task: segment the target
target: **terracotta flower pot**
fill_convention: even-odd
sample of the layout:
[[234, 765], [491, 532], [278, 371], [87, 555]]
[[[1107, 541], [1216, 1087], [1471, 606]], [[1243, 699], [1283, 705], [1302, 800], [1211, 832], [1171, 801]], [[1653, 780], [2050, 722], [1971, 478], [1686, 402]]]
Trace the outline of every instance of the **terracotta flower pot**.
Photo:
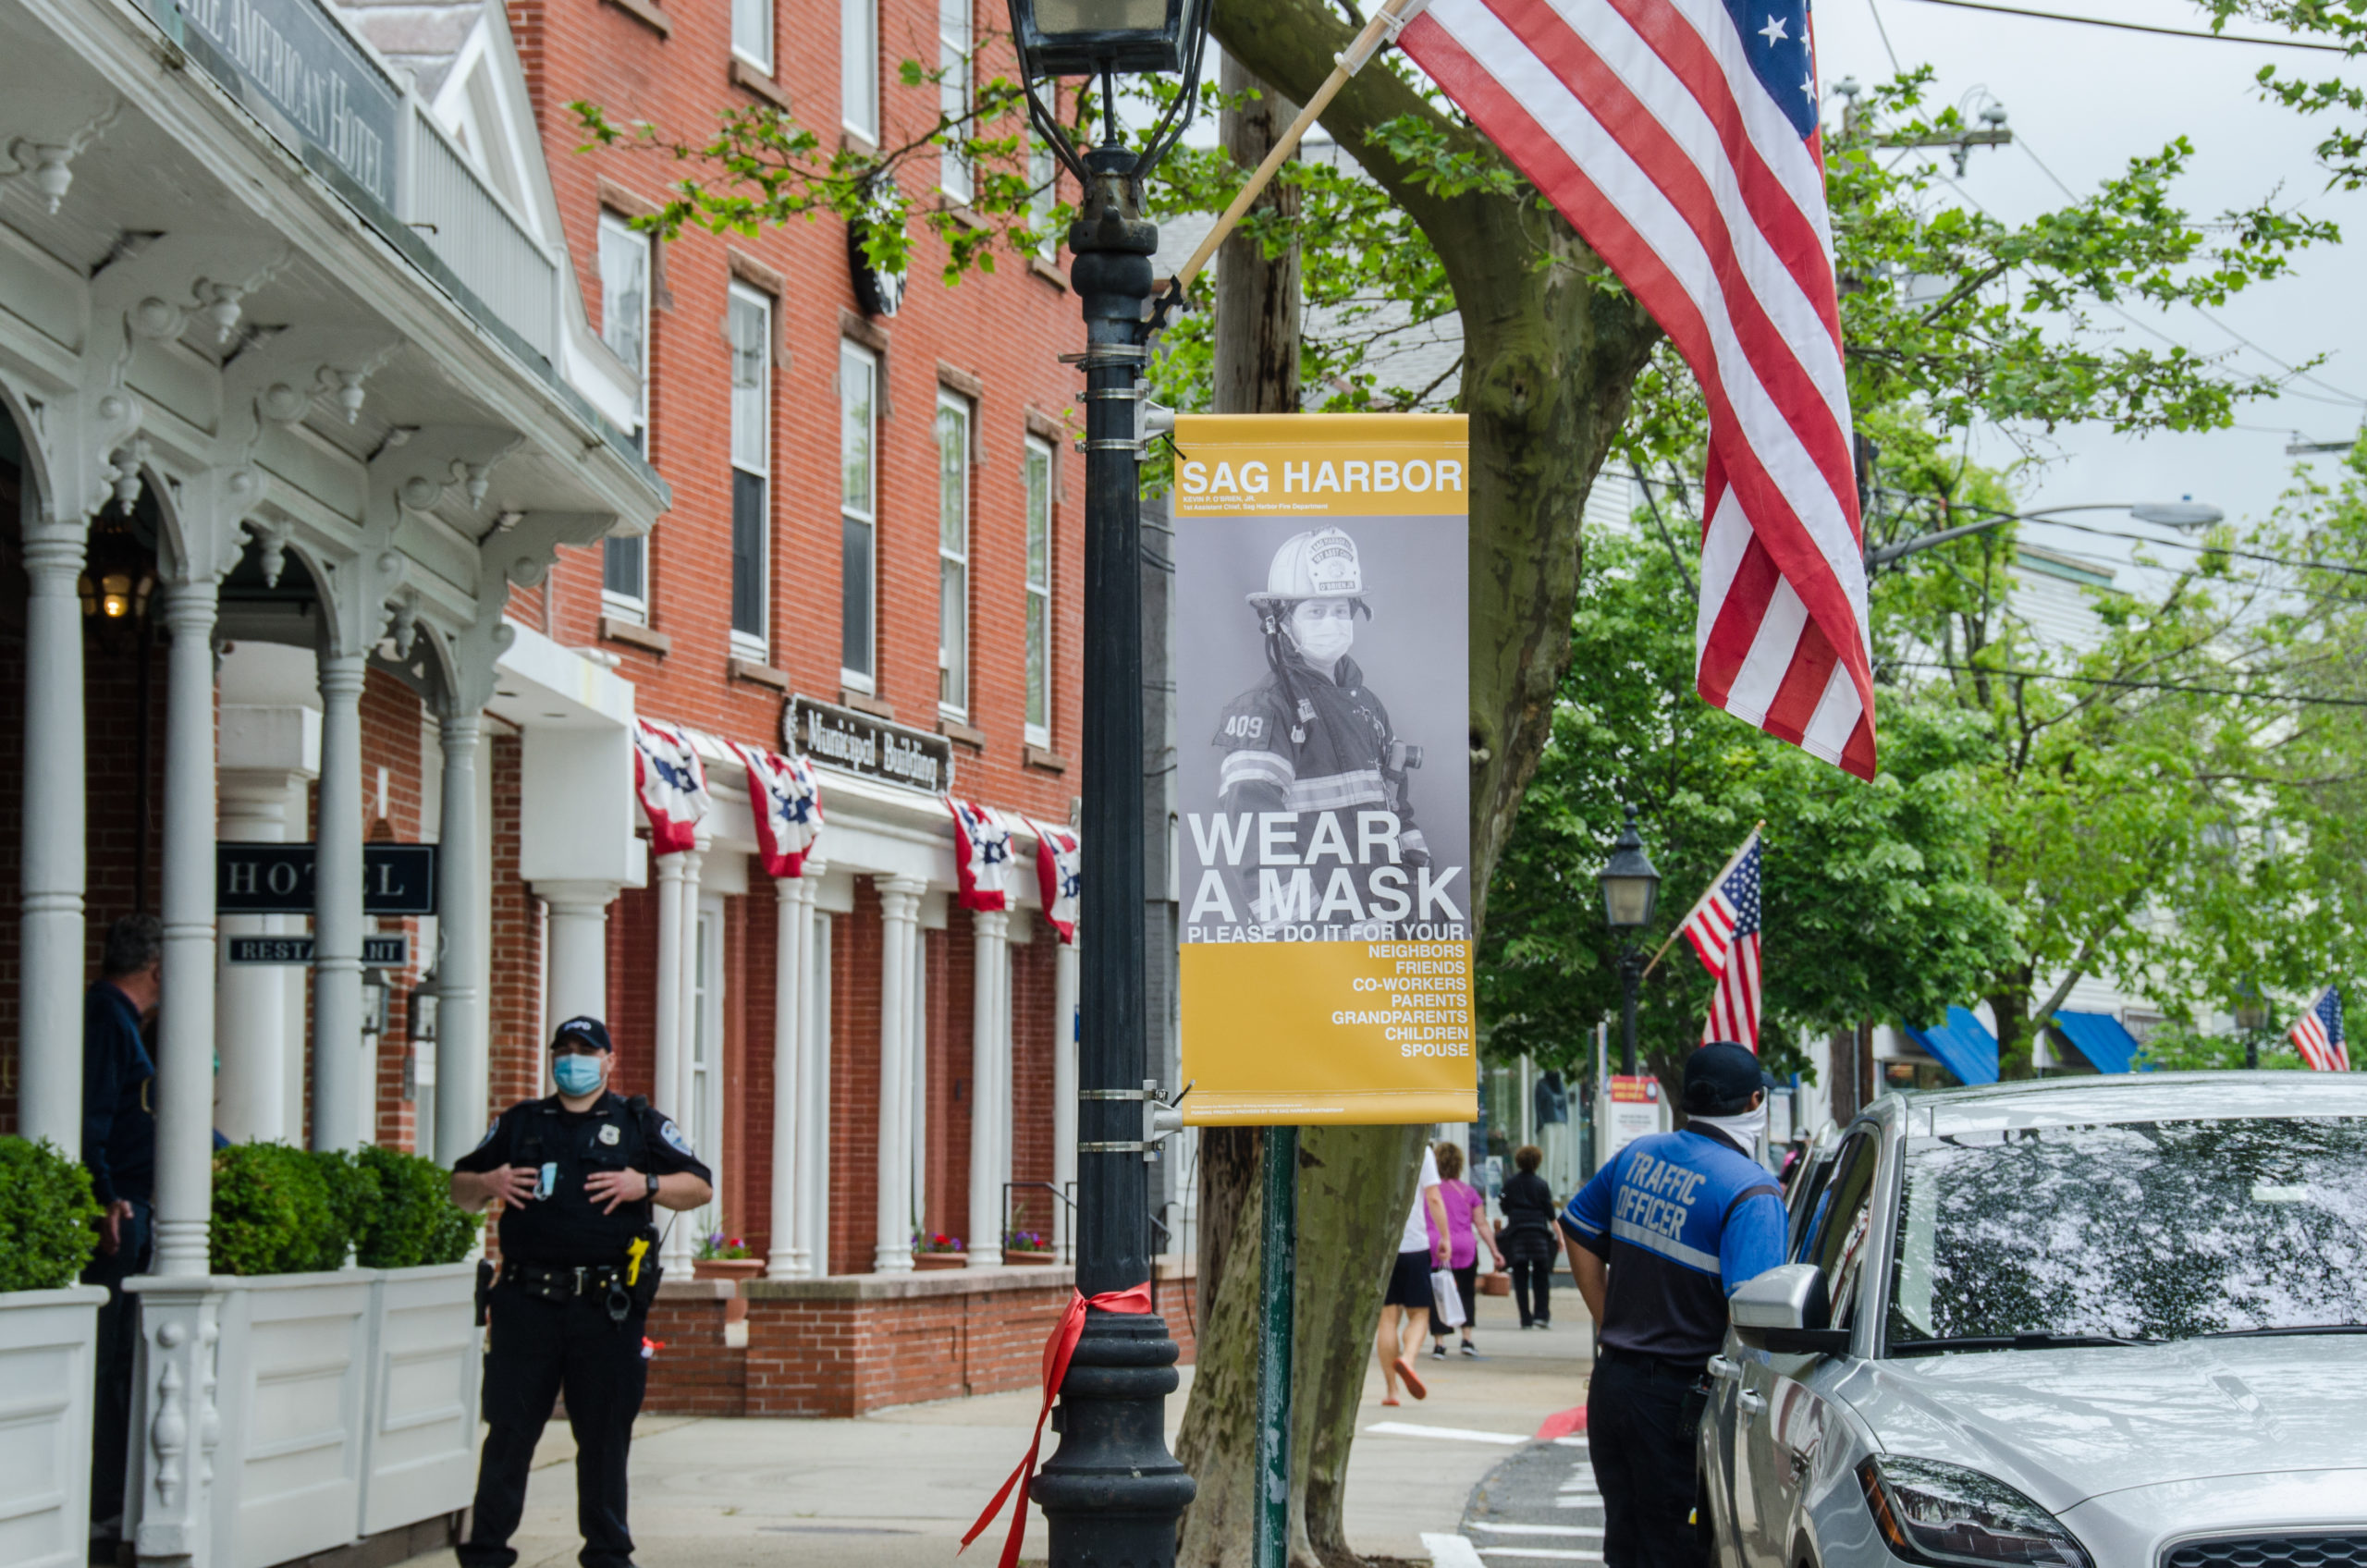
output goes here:
[[693, 1278], [701, 1280], [748, 1280], [762, 1277], [766, 1265], [763, 1258], [749, 1257], [745, 1258], [707, 1258], [693, 1260]]
[[957, 1269], [966, 1267], [966, 1252], [922, 1252], [913, 1255], [915, 1270], [929, 1271]]
[[1036, 1266], [1055, 1264], [1058, 1260], [1057, 1254], [1049, 1250], [1006, 1249], [1001, 1256], [1006, 1264], [1016, 1266]]

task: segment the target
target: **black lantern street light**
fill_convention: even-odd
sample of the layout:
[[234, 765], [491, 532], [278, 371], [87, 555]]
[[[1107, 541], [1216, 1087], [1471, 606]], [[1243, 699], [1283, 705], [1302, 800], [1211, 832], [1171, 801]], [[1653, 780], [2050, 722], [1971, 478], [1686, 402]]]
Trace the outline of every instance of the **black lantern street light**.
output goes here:
[[[1196, 104], [1209, 0], [1010, 0], [1012, 31], [1033, 127], [1081, 188], [1080, 211], [1067, 236], [1085, 325], [1085, 533], [1082, 839], [1086, 857], [1080, 919], [1087, 930], [1080, 978], [1076, 1289], [1087, 1299], [1143, 1285], [1151, 1275], [1148, 1158], [1153, 1150], [1146, 1013], [1145, 802], [1139, 478], [1143, 377], [1150, 331], [1156, 227], [1143, 218], [1144, 180], [1188, 124]], [[1060, 1391], [1059, 1445], [1033, 1488], [1049, 1525], [1049, 1562], [1057, 1567], [1172, 1562], [1179, 1518], [1196, 1486], [1164, 1445], [1164, 1397], [1176, 1390], [1178, 1350], [1159, 1316], [1090, 1308]], [[1117, 76], [1180, 71], [1182, 87], [1134, 149], [1123, 143], [1117, 120]], [[1099, 78], [1102, 138], [1089, 152], [1073, 146], [1037, 83], [1060, 76]]]
[[1625, 807], [1625, 824], [1610, 860], [1599, 875], [1608, 925], [1623, 941], [1618, 962], [1623, 988], [1622, 1035], [1622, 1072], [1632, 1076], [1637, 1071], [1638, 996], [1645, 958], [1631, 934], [1650, 925], [1655, 910], [1660, 876], [1645, 852], [1637, 827], [1637, 812], [1632, 804]]

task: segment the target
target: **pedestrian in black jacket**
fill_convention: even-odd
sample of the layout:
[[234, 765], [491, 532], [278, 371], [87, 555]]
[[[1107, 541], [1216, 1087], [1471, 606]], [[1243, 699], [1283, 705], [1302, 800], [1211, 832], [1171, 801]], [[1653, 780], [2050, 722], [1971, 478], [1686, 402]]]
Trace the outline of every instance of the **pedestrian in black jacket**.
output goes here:
[[1536, 1145], [1523, 1145], [1515, 1152], [1515, 1172], [1504, 1182], [1498, 1200], [1503, 1224], [1499, 1242], [1510, 1273], [1523, 1329], [1550, 1327], [1550, 1284], [1558, 1244], [1554, 1230], [1555, 1200], [1546, 1182], [1538, 1174], [1543, 1152]]
[[123, 1280], [148, 1268], [152, 1245], [155, 1139], [153, 1060], [142, 1035], [142, 1021], [159, 1005], [163, 930], [155, 916], [121, 916], [109, 926], [103, 953], [102, 976], [86, 993], [81, 1154], [104, 1212], [99, 1250], [82, 1278], [110, 1291], [97, 1325], [91, 1517], [107, 1537], [118, 1536], [123, 1511], [130, 1411], [130, 1381], [138, 1333], [135, 1305], [121, 1289]]

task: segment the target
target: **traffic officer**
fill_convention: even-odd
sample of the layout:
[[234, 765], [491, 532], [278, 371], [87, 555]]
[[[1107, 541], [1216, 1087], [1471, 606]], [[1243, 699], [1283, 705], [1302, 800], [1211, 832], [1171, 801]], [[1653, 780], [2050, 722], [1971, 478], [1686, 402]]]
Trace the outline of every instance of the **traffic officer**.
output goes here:
[[[1387, 811], [1398, 818], [1394, 843], [1403, 864], [1429, 865], [1429, 852], [1408, 800], [1406, 773], [1421, 765], [1420, 749], [1397, 741], [1385, 705], [1365, 684], [1362, 669], [1350, 655], [1357, 619], [1372, 619], [1355, 540], [1336, 526], [1294, 535], [1272, 557], [1266, 591], [1246, 595], [1259, 619], [1268, 668], [1265, 677], [1225, 706], [1213, 742], [1220, 750], [1219, 810], [1225, 813], [1292, 813], [1298, 817], [1294, 844], [1301, 853], [1319, 840], [1318, 816], [1331, 815], [1339, 843], [1362, 844], [1357, 812]], [[1256, 925], [1285, 918], [1256, 901], [1253, 868], [1233, 877], [1234, 904]]]
[[1728, 1323], [1727, 1297], [1749, 1279], [1784, 1262], [1785, 1214], [1777, 1184], [1748, 1152], [1764, 1128], [1767, 1113], [1759, 1060], [1740, 1044], [1715, 1041], [1694, 1051], [1684, 1068], [1685, 1129], [1639, 1139], [1620, 1151], [1571, 1199], [1560, 1219], [1575, 1280], [1597, 1327], [1598, 1351], [1587, 1400], [1588, 1452], [1605, 1513], [1605, 1568], [1705, 1568], [1703, 1526], [1696, 1525], [1696, 1436], [1710, 1391], [1706, 1366], [1722, 1345]]
[[449, 1185], [454, 1203], [473, 1212], [498, 1199], [501, 1272], [487, 1299], [489, 1334], [481, 1404], [489, 1430], [482, 1455], [471, 1537], [457, 1553], [463, 1568], [509, 1568], [519, 1555], [507, 1544], [521, 1520], [533, 1452], [563, 1388], [575, 1446], [583, 1568], [631, 1568], [626, 1476], [631, 1430], [644, 1392], [644, 1326], [658, 1279], [654, 1207], [689, 1211], [712, 1197], [711, 1174], [673, 1122], [642, 1099], [609, 1093], [615, 1049], [601, 1020], [577, 1016], [558, 1024], [551, 1048], [555, 1096], [518, 1103], [498, 1116], [479, 1146], [457, 1164]]

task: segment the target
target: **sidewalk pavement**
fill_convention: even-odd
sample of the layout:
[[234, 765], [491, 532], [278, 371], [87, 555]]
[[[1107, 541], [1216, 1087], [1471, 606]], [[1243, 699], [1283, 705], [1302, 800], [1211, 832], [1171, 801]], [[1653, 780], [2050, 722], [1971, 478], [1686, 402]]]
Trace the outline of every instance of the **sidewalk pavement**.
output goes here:
[[[893, 1409], [850, 1420], [743, 1419], [645, 1416], [638, 1424], [632, 1462], [632, 1521], [640, 1568], [758, 1568], [830, 1564], [837, 1568], [945, 1568], [969, 1523], [1024, 1453], [1039, 1396], [1016, 1392]], [[1455, 1531], [1476, 1483], [1551, 1416], [1583, 1403], [1588, 1337], [1575, 1292], [1557, 1292], [1560, 1316], [1551, 1332], [1521, 1332], [1510, 1300], [1482, 1296], [1476, 1336], [1484, 1356], [1417, 1363], [1430, 1397], [1387, 1410], [1371, 1351], [1345, 1505], [1350, 1543], [1367, 1557], [1428, 1561], [1423, 1534]], [[573, 1529], [572, 1443], [563, 1422], [554, 1422], [538, 1452], [518, 1548], [521, 1568], [570, 1568], [582, 1543]], [[1040, 1565], [1048, 1555], [1042, 1517], [1032, 1515], [1023, 1559]], [[965, 1559], [991, 1564], [1007, 1524], [1000, 1524]], [[1170, 1444], [1183, 1415], [1191, 1372], [1184, 1368], [1184, 1389], [1167, 1403]], [[448, 1552], [414, 1558], [405, 1568], [449, 1563]]]

